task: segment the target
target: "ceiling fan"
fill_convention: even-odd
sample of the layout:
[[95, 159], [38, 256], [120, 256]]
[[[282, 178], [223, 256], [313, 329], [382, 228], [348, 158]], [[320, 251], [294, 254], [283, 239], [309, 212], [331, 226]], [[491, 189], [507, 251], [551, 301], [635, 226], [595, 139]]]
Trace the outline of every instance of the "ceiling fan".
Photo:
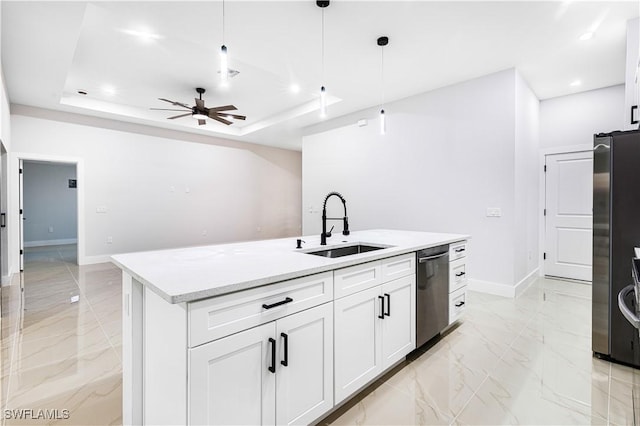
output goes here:
[[207, 117], [227, 125], [231, 125], [233, 122], [229, 119], [245, 120], [246, 116], [228, 113], [227, 111], [238, 110], [234, 105], [227, 105], [210, 108], [206, 108], [204, 100], [202, 100], [202, 96], [205, 92], [205, 88], [196, 88], [196, 92], [199, 94], [199, 98], [195, 98], [195, 106], [190, 106], [181, 102], [177, 102], [163, 98], [158, 98], [159, 100], [170, 103], [175, 106], [183, 108], [183, 109], [150, 108], [151, 110], [174, 111], [178, 111], [185, 112], [186, 109], [190, 112], [166, 118], [169, 119], [174, 119], [189, 116], [197, 119], [199, 125], [205, 125]]

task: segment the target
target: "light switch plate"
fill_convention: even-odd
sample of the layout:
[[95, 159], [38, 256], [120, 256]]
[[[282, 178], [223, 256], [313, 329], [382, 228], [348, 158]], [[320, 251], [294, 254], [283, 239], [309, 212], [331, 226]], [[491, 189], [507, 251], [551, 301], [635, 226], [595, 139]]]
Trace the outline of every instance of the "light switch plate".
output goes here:
[[502, 217], [501, 208], [487, 208], [486, 212], [486, 216], [489, 217]]

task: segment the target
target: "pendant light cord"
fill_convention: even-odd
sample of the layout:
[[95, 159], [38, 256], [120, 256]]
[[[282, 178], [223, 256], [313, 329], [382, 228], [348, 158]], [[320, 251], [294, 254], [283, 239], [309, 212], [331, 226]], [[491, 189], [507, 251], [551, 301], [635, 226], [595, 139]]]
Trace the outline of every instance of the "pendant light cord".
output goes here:
[[381, 46], [381, 107], [384, 108], [385, 98], [385, 92], [384, 65], [384, 46]]
[[325, 57], [325, 33], [324, 28], [325, 30], [324, 17], [324, 8], [322, 8], [321, 27], [321, 63], [322, 61], [321, 68], [321, 76], [322, 84], [324, 85]]
[[225, 2], [226, 1], [222, 0], [222, 43], [224, 46], [225, 42]]

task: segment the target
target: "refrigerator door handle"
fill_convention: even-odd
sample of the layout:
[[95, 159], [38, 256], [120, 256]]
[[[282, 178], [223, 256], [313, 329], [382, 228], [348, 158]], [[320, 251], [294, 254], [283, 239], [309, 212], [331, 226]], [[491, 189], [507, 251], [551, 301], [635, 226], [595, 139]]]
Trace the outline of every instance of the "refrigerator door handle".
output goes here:
[[640, 319], [627, 305], [624, 300], [627, 295], [635, 291], [633, 283], [625, 287], [619, 292], [618, 297], [618, 306], [621, 312], [628, 322], [632, 324], [636, 329], [640, 329]]

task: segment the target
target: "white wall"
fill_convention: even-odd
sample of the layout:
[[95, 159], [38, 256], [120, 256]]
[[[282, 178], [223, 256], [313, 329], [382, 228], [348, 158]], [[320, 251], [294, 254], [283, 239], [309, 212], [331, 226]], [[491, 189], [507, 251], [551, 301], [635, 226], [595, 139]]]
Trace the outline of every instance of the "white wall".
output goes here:
[[540, 215], [539, 200], [539, 176], [540, 172], [538, 156], [539, 148], [539, 118], [540, 102], [520, 74], [516, 72], [515, 87], [516, 91], [515, 120], [515, 192], [514, 196], [516, 213], [514, 225], [514, 282], [526, 284], [523, 280], [536, 278], [539, 262], [539, 245], [538, 224]]
[[624, 129], [625, 88], [623, 84], [609, 87], [545, 100], [540, 103], [540, 147], [543, 149], [581, 145], [588, 145], [592, 146], [594, 133], [607, 132]]
[[[13, 165], [18, 157], [51, 156], [79, 159], [85, 177], [78, 168], [78, 189], [84, 193], [84, 203], [79, 206], [84, 222], [84, 253], [79, 253], [80, 262], [104, 261], [111, 254], [125, 252], [298, 235], [300, 231], [301, 169], [299, 152], [285, 150], [99, 119], [15, 106], [12, 121]], [[13, 184], [10, 198], [17, 205], [17, 187]], [[17, 225], [16, 214], [10, 216], [10, 225]], [[12, 248], [18, 247], [17, 237], [11, 240]], [[96, 212], [104, 206], [106, 213]], [[112, 244], [107, 243], [108, 236], [114, 240]]]
[[70, 165], [34, 162], [25, 162], [23, 168], [23, 176], [24, 236], [25, 246], [35, 246], [70, 243], [77, 239], [77, 188], [69, 188], [68, 181], [76, 178], [76, 165]]
[[[537, 206], [537, 191], [516, 203], [516, 192], [537, 190], [537, 175], [528, 156], [533, 152], [533, 159], [537, 158], [536, 112], [537, 100], [522, 81], [516, 86], [516, 71], [511, 69], [388, 104], [385, 108], [388, 116], [388, 133], [380, 136], [375, 107], [310, 129], [303, 139], [303, 234], [321, 233], [321, 204], [328, 191], [336, 190], [346, 196], [351, 229], [389, 228], [472, 234], [472, 253], [469, 259], [469, 275], [488, 290], [507, 295], [514, 295], [514, 285], [537, 266], [537, 255], [530, 260], [520, 252], [537, 251], [538, 222], [531, 218]], [[486, 218], [486, 207], [501, 207], [501, 218]], [[340, 215], [341, 204], [332, 199], [329, 215]], [[368, 127], [358, 127], [355, 122], [360, 118], [370, 118]], [[519, 108], [528, 110], [516, 121], [516, 98]], [[523, 251], [519, 245], [521, 237], [528, 240]], [[333, 125], [340, 127], [314, 134]], [[520, 172], [515, 166], [525, 168], [520, 179]], [[526, 231], [514, 232], [524, 226]]]

